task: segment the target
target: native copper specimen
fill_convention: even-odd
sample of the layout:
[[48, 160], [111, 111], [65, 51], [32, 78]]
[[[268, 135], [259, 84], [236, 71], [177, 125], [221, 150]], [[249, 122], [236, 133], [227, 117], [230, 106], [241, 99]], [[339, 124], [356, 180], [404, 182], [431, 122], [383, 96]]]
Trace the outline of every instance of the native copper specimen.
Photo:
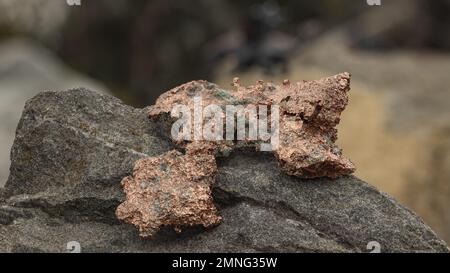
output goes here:
[[[339, 123], [341, 114], [348, 102], [347, 93], [350, 89], [350, 73], [342, 73], [337, 75], [316, 81], [304, 81], [292, 84], [286, 79], [281, 86], [259, 81], [254, 86], [244, 87], [240, 85], [238, 77], [234, 79], [235, 91], [227, 91], [220, 88], [216, 85], [205, 81], [195, 81], [184, 84], [161, 95], [155, 105], [151, 107], [149, 114], [150, 118], [155, 119], [169, 116], [174, 105], [179, 104], [187, 105], [192, 110], [194, 97], [202, 97], [203, 106], [214, 104], [223, 106], [228, 105], [279, 105], [280, 109], [279, 135], [280, 143], [279, 147], [273, 151], [279, 162], [282, 169], [288, 174], [307, 178], [322, 177], [336, 178], [354, 172], [354, 166], [349, 160], [342, 156], [342, 152], [335, 144], [337, 133], [335, 126]], [[236, 142], [223, 141], [215, 142], [221, 152], [223, 148], [228, 149], [240, 144]], [[247, 141], [246, 145], [254, 145], [254, 142]], [[181, 147], [184, 143], [178, 143]]]
[[[335, 126], [339, 123], [341, 114], [348, 102], [347, 93], [350, 89], [350, 73], [342, 73], [337, 75], [316, 81], [306, 81], [291, 83], [286, 79], [281, 86], [258, 81], [256, 85], [247, 87], [241, 86], [237, 77], [233, 80], [234, 91], [227, 91], [214, 84], [204, 81], [193, 81], [182, 85], [162, 94], [149, 111], [149, 117], [165, 125], [165, 129], [169, 132], [174, 120], [171, 113], [175, 105], [184, 105], [193, 111], [195, 98], [201, 97], [203, 107], [214, 104], [224, 108], [229, 105], [264, 105], [269, 108], [275, 105], [279, 107], [277, 112], [268, 112], [268, 120], [275, 114], [279, 115], [278, 145], [273, 151], [282, 170], [288, 174], [305, 178], [326, 177], [335, 178], [352, 173], [355, 169], [353, 164], [343, 156], [340, 148], [336, 146], [337, 132]], [[162, 226], [175, 226], [177, 231], [183, 226], [201, 225], [208, 227], [220, 223], [221, 219], [212, 201], [211, 188], [216, 170], [215, 157], [226, 155], [238, 147], [261, 147], [261, 141], [246, 138], [242, 141], [232, 140], [209, 141], [205, 140], [197, 140], [193, 137], [188, 140], [173, 139], [180, 149], [185, 151], [185, 155], [178, 151], [172, 151], [160, 156], [143, 159], [137, 162], [132, 177], [127, 177], [121, 182], [128, 199], [116, 209], [118, 218], [139, 227], [141, 236], [145, 237], [152, 236]], [[227, 127], [224, 118], [223, 128]], [[202, 120], [203, 124], [212, 121]], [[192, 128], [191, 135], [196, 134]]]
[[138, 160], [134, 168], [133, 175], [123, 179], [122, 186], [127, 197], [126, 201], [119, 205], [116, 212], [118, 218], [138, 227], [141, 237], [152, 237], [162, 226], [173, 225], [176, 231], [181, 231], [182, 226], [202, 225], [208, 227], [219, 224], [221, 219], [213, 203], [211, 192], [211, 186], [214, 181], [217, 169], [212, 149], [205, 144], [204, 146], [188, 146], [184, 155], [178, 151], [172, 150], [158, 157], [151, 157]]

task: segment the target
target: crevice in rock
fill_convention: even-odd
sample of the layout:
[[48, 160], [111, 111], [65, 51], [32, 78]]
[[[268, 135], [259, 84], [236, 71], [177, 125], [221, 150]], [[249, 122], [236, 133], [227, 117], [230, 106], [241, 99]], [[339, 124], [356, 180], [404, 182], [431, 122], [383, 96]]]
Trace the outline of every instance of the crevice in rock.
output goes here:
[[353, 252], [362, 252], [359, 248], [352, 243], [339, 236], [319, 227], [299, 213], [291, 206], [282, 201], [265, 201], [257, 200], [247, 196], [243, 196], [235, 192], [230, 192], [216, 186], [217, 187], [213, 187], [213, 197], [220, 210], [228, 207], [232, 207], [244, 202], [257, 207], [261, 207], [271, 211], [277, 215], [287, 219], [293, 219], [309, 226], [313, 229], [320, 238], [335, 242], [343, 248]]
[[52, 204], [44, 199], [32, 199], [20, 202], [14, 204], [15, 207], [26, 208], [39, 209], [50, 217], [53, 218], [59, 218], [70, 223], [93, 222], [98, 222], [110, 225], [119, 225], [120, 223], [115, 215], [115, 210], [120, 203], [120, 200], [107, 200], [90, 197], [85, 198], [80, 198], [56, 204]]
[[15, 220], [20, 218], [24, 218], [28, 219], [34, 217], [31, 213], [24, 210], [17, 209], [11, 207], [4, 206], [0, 207], [0, 225], [8, 225], [12, 224]]

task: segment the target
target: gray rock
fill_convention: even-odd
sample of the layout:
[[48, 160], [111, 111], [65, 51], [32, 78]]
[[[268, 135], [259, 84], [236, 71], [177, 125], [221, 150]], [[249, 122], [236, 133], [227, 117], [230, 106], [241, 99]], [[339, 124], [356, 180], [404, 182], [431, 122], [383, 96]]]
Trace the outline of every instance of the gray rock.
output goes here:
[[367, 244], [372, 241], [378, 241], [382, 252], [449, 252], [448, 248], [420, 218], [391, 198], [356, 178], [349, 176], [334, 181], [326, 179], [304, 180], [282, 174], [272, 156], [244, 150], [238, 151], [219, 161], [219, 172], [214, 189], [214, 198], [224, 219], [222, 224], [212, 229], [190, 228], [177, 235], [171, 228], [164, 229], [152, 240], [142, 240], [133, 226], [119, 222], [114, 215], [115, 208], [124, 198], [119, 183], [121, 178], [129, 174], [135, 161], [141, 157], [160, 154], [173, 148], [159, 125], [148, 120], [145, 109], [137, 109], [124, 105], [115, 98], [81, 89], [64, 92], [43, 92], [27, 102], [18, 129], [11, 156], [11, 172], [5, 188], [0, 194], [0, 252], [66, 252], [67, 243], [73, 241], [79, 242], [83, 252], [215, 252], [219, 251], [260, 252], [367, 252]]
[[[0, 187], [2, 187], [7, 180], [10, 163], [9, 157], [10, 149], [14, 140], [14, 133], [26, 100], [30, 99], [42, 90], [66, 90], [70, 88], [77, 88], [81, 86], [86, 86], [98, 91], [107, 92], [106, 87], [93, 80], [70, 69], [64, 63], [60, 62], [56, 56], [41, 46], [30, 40], [24, 39], [12, 39], [3, 41], [0, 45], [0, 92], [1, 96], [0, 103]], [[0, 14], [3, 12], [0, 6]], [[18, 2], [14, 5], [20, 6]], [[17, 1], [7, 1], [12, 3]], [[30, 5], [32, 1], [28, 1]]]

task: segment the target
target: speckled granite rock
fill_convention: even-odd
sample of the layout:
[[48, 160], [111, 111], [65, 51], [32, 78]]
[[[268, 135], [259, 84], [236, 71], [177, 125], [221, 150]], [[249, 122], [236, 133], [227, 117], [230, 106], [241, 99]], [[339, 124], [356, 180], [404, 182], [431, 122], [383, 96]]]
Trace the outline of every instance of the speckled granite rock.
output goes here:
[[191, 252], [228, 251], [351, 252], [366, 252], [367, 243], [374, 240], [380, 243], [382, 252], [410, 252], [415, 251], [448, 252], [448, 248], [420, 218], [391, 198], [356, 178], [349, 176], [334, 180], [323, 179], [305, 180], [288, 176], [281, 171], [273, 157], [250, 151], [236, 151], [228, 157], [219, 160], [217, 177], [213, 189], [213, 197], [224, 223], [213, 229], [190, 228], [177, 235], [172, 229], [162, 229], [153, 240], [142, 240], [133, 226], [119, 222], [113, 212], [124, 199], [120, 184], [121, 179], [131, 173], [135, 161], [144, 157], [158, 155], [173, 149], [169, 139], [164, 135], [159, 125], [147, 119], [147, 109], [135, 109], [124, 105], [115, 98], [84, 90], [41, 93], [27, 103], [18, 128], [12, 152], [11, 172], [5, 189], [0, 191], [0, 252], [65, 252], [69, 241], [79, 241], [83, 252]]

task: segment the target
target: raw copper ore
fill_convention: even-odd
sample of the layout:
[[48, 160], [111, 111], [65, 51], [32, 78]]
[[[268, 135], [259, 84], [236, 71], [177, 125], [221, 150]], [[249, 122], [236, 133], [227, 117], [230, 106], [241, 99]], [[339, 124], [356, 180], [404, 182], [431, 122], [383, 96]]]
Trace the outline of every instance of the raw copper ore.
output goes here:
[[[304, 81], [291, 84], [287, 79], [281, 86], [259, 81], [253, 86], [245, 87], [241, 86], [237, 77], [234, 81], [235, 90], [227, 91], [214, 84], [204, 81], [195, 81], [184, 84], [161, 95], [149, 112], [150, 118], [154, 119], [169, 116], [175, 104], [184, 104], [193, 109], [193, 97], [202, 97], [203, 106], [214, 104], [222, 106], [229, 105], [278, 105], [280, 118], [279, 127], [279, 147], [273, 151], [279, 162], [281, 168], [288, 174], [306, 178], [325, 177], [335, 178], [352, 173], [355, 169], [353, 164], [343, 156], [341, 150], [335, 143], [337, 139], [337, 131], [334, 127], [340, 122], [340, 115], [348, 103], [347, 93], [350, 89], [350, 73], [343, 73], [316, 81]], [[242, 143], [224, 141], [215, 143], [220, 151], [228, 148], [241, 147]], [[246, 145], [255, 145], [250, 141], [246, 141]], [[179, 143], [181, 147], [184, 143]]]
[[[203, 107], [213, 104], [223, 107], [227, 105], [254, 105], [279, 106], [279, 145], [272, 151], [283, 171], [290, 175], [306, 178], [328, 177], [336, 178], [353, 173], [355, 168], [351, 161], [344, 157], [341, 150], [335, 143], [337, 136], [336, 126], [340, 120], [340, 115], [348, 103], [347, 93], [350, 89], [350, 73], [343, 73], [315, 81], [303, 81], [291, 84], [287, 79], [280, 85], [258, 81], [255, 85], [247, 87], [241, 86], [237, 77], [233, 82], [234, 90], [228, 91], [206, 81], [193, 81], [182, 85], [162, 94], [149, 111], [149, 117], [166, 124], [165, 128], [169, 130], [174, 120], [171, 114], [173, 107], [178, 104], [185, 105], [194, 112], [194, 97], [201, 97]], [[220, 223], [221, 219], [212, 201], [211, 188], [216, 170], [216, 157], [225, 155], [236, 148], [253, 147], [259, 149], [260, 141], [247, 139], [243, 141], [227, 140], [216, 141], [196, 140], [193, 136], [191, 141], [172, 139], [180, 149], [185, 149], [185, 154], [178, 151], [172, 151], [160, 156], [139, 160], [136, 164], [133, 175], [123, 179], [122, 184], [127, 197], [126, 201], [119, 206], [116, 213], [119, 219], [137, 226], [142, 237], [151, 237], [163, 226], [174, 226], [177, 231], [184, 226], [202, 225], [208, 227]]]
[[186, 155], [174, 150], [170, 151], [158, 157], [149, 157], [138, 160], [134, 168], [133, 175], [125, 178], [122, 182], [123, 187], [128, 199], [118, 207], [116, 213], [118, 218], [137, 226], [142, 237], [151, 237], [163, 226], [174, 226], [176, 231], [181, 231], [182, 226], [202, 225], [208, 227], [219, 224], [221, 219], [213, 203], [211, 192], [211, 186], [214, 181], [217, 170], [214, 156], [211, 148], [206, 145], [200, 149], [196, 146], [187, 148]]

